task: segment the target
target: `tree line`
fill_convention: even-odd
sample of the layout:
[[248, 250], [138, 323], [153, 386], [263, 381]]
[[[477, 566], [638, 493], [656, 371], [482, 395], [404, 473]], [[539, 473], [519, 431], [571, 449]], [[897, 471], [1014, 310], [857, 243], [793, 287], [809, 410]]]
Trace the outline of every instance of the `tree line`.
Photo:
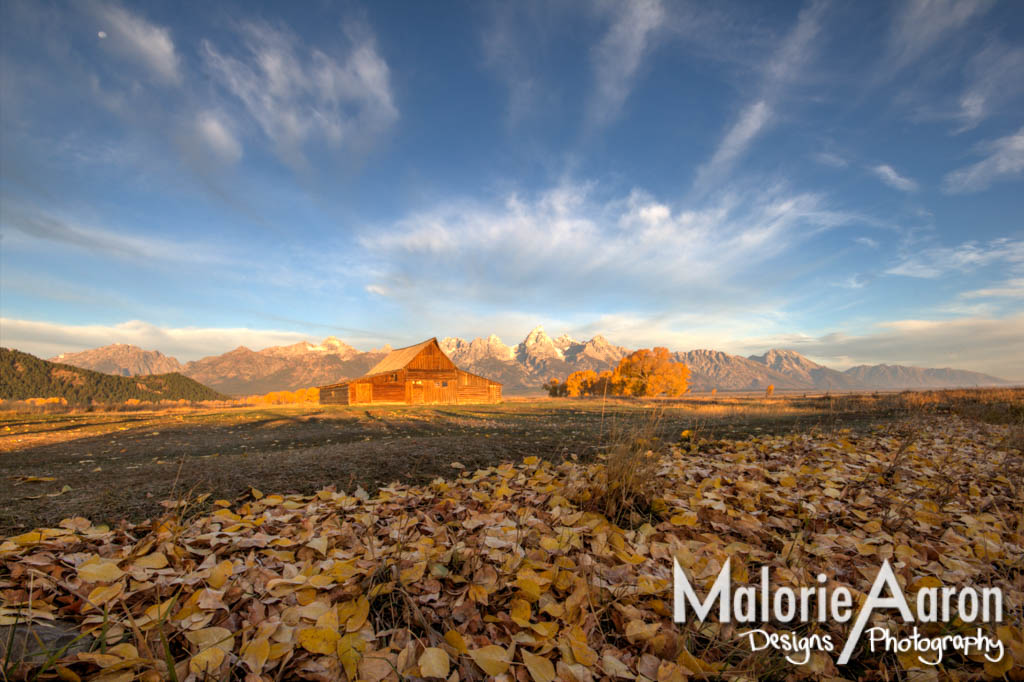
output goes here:
[[686, 365], [672, 361], [668, 348], [656, 347], [652, 349], [640, 349], [622, 358], [616, 368], [598, 373], [593, 370], [582, 370], [571, 373], [563, 380], [552, 378], [544, 385], [551, 397], [616, 396], [680, 396], [688, 391], [689, 370]]

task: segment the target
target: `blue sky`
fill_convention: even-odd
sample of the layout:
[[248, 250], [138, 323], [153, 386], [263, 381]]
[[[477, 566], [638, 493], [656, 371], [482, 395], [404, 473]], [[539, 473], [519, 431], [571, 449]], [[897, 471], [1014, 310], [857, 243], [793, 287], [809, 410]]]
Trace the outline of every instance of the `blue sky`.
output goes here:
[[786, 346], [837, 368], [876, 362], [961, 367], [1024, 380], [1024, 5], [1015, 2], [787, 3], [584, 2], [446, 3], [54, 3], [10, 1], [0, 4], [0, 171], [0, 334], [3, 344], [45, 356], [115, 342], [133, 343], [188, 359], [225, 351], [335, 335], [362, 349], [438, 337], [496, 334], [514, 344], [536, 324], [585, 339], [597, 332], [626, 346], [708, 347], [745, 354]]

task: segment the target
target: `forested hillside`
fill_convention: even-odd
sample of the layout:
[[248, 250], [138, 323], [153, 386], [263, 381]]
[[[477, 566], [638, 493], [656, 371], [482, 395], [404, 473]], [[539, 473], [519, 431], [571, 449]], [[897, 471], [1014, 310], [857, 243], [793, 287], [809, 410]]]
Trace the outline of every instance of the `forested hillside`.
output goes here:
[[149, 402], [183, 399], [193, 401], [226, 399], [223, 395], [204, 385], [177, 373], [131, 377], [114, 376], [59, 363], [50, 362], [16, 350], [0, 348], [0, 399], [21, 400], [31, 398], [64, 397], [71, 405], [86, 405], [94, 403], [121, 403], [132, 399]]

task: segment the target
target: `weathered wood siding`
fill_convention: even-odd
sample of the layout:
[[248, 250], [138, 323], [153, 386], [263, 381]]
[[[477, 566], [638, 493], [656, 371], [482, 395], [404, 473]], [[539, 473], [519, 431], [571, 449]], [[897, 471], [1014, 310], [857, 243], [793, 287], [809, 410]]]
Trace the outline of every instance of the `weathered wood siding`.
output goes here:
[[406, 369], [410, 371], [421, 370], [447, 370], [454, 373], [457, 369], [453, 362], [444, 354], [436, 344], [429, 344], [421, 351], [406, 365]]
[[[320, 403], [361, 405], [376, 404], [444, 404], [501, 402], [501, 384], [458, 369], [439, 347], [434, 339], [423, 344], [419, 353], [412, 347], [396, 351], [377, 366], [387, 369], [344, 383], [321, 387]], [[415, 356], [409, 357], [415, 351]]]
[[321, 404], [341, 404], [346, 405], [350, 403], [349, 397], [350, 387], [349, 382], [337, 385], [320, 387], [319, 400]]
[[501, 398], [501, 385], [485, 378], [458, 369], [458, 387], [457, 394], [458, 402], [462, 403], [485, 402], [499, 402]]

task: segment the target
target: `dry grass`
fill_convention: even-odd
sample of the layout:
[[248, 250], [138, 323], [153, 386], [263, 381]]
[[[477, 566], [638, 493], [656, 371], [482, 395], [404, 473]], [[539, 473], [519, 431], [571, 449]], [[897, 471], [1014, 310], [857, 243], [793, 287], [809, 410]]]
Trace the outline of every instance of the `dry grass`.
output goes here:
[[635, 527], [651, 517], [657, 481], [657, 471], [667, 447], [659, 435], [664, 430], [662, 424], [664, 413], [658, 410], [624, 422], [613, 422], [601, 455], [605, 465], [599, 474], [579, 496], [584, 508], [601, 514], [615, 523], [627, 527]]

